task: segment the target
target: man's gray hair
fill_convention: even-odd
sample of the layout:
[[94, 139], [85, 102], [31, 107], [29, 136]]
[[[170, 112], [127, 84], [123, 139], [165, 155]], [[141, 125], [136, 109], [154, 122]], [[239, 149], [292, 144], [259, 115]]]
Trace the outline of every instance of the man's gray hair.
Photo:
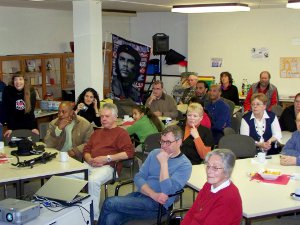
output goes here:
[[182, 131], [180, 127], [176, 125], [169, 125], [171, 126], [167, 126], [162, 132], [161, 135], [163, 136], [170, 132], [173, 134], [176, 140], [182, 139], [183, 135]]
[[220, 157], [223, 164], [224, 169], [224, 173], [230, 178], [231, 175], [235, 164], [236, 157], [234, 153], [231, 150], [227, 149], [215, 149], [207, 154], [205, 158], [205, 163], [206, 161], [207, 163], [211, 156], [216, 155]]
[[116, 115], [114, 116], [118, 117], [118, 110], [116, 105], [112, 103], [105, 103], [102, 107], [102, 109], [107, 109], [111, 111], [113, 115]]

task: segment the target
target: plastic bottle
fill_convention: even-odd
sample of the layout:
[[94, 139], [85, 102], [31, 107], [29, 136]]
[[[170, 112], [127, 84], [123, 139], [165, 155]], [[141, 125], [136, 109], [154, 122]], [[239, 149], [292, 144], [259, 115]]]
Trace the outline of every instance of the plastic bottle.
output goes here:
[[246, 78], [245, 80], [244, 87], [245, 89], [244, 94], [247, 95], [249, 90], [248, 89], [248, 82]]
[[243, 79], [242, 86], [241, 90], [242, 88], [242, 96], [246, 95], [245, 94], [245, 79]]

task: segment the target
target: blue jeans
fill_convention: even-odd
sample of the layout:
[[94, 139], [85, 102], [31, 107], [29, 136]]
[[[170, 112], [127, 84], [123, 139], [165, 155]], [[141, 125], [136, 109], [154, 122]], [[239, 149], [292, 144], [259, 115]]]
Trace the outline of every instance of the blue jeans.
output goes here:
[[[103, 204], [102, 208], [98, 222], [98, 225], [121, 225], [131, 220], [138, 219], [149, 219], [156, 218], [158, 213], [159, 203], [155, 201], [149, 197], [141, 193], [137, 192], [133, 192], [125, 196], [116, 196], [107, 198]], [[162, 215], [166, 214], [166, 209], [163, 206]]]

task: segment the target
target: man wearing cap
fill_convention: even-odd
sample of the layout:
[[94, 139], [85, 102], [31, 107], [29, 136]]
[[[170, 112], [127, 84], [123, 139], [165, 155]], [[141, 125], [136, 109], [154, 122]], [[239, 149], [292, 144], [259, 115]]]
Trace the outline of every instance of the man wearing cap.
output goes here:
[[70, 102], [62, 102], [59, 107], [58, 112], [58, 117], [50, 122], [44, 141], [47, 146], [51, 148], [55, 148], [63, 152], [67, 152], [70, 156], [75, 158], [79, 161], [82, 161], [82, 153], [84, 146], [90, 137], [93, 132], [93, 128], [90, 122], [84, 118], [80, 116], [76, 115], [73, 109], [73, 104]]

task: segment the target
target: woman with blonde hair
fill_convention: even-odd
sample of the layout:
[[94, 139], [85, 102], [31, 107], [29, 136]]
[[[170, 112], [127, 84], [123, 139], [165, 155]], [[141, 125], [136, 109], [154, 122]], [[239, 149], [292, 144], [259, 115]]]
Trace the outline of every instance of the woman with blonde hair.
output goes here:
[[39, 134], [35, 117], [34, 112], [36, 101], [36, 94], [34, 90], [30, 85], [25, 79], [23, 74], [14, 74], [12, 78], [11, 84], [5, 87], [3, 94], [3, 102], [5, 113], [5, 120], [7, 124], [7, 130], [4, 134], [4, 137], [10, 137], [12, 130], [23, 129], [27, 129], [31, 130], [34, 134]]
[[194, 166], [194, 164], [200, 164], [204, 160], [207, 153], [210, 152], [214, 145], [213, 137], [211, 132], [208, 128], [201, 125], [201, 122], [203, 118], [203, 112], [204, 114], [203, 107], [198, 103], [192, 103], [188, 106], [187, 113], [187, 117], [186, 122], [184, 127], [182, 127], [184, 133], [183, 142], [181, 148], [182, 153], [184, 153]]

